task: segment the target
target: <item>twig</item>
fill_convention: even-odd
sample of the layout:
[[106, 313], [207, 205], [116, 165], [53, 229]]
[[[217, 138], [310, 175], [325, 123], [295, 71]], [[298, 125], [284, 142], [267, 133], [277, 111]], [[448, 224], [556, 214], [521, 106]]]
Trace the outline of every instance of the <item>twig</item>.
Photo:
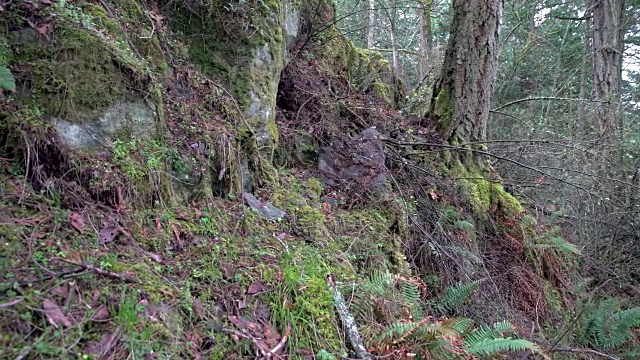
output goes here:
[[84, 269], [92, 271], [100, 275], [131, 283], [137, 283], [137, 280], [127, 275], [120, 274], [110, 271], [99, 268], [94, 265], [87, 262], [83, 261], [78, 262], [58, 257], [59, 258], [54, 258], [64, 262], [78, 266]]
[[228, 333], [247, 339], [253, 342], [258, 351], [262, 354], [263, 358], [267, 358], [267, 353], [257, 339], [250, 335], [242, 331], [238, 331], [233, 329], [223, 328], [221, 330]]
[[342, 295], [336, 285], [331, 276], [328, 276], [327, 283], [333, 292], [334, 304], [338, 312], [340, 318], [358, 358], [371, 360], [372, 358], [371, 354], [365, 348], [361, 337], [359, 333], [357, 325], [353, 316], [349, 311]]
[[282, 337], [282, 338], [278, 344], [266, 354], [264, 358], [267, 359], [274, 355], [284, 347], [291, 332], [291, 324], [289, 323]]
[[23, 301], [25, 299], [22, 297], [16, 297], [16, 298], [8, 302], [4, 303], [0, 303], [0, 308], [5, 308], [10, 307], [19, 303]]
[[560, 348], [556, 348], [551, 351], [560, 352], [585, 353], [588, 353], [596, 355], [607, 359], [614, 360], [620, 360], [620, 358], [616, 357], [596, 351], [596, 350], [584, 348], [579, 348], [564, 347]]
[[[585, 99], [574, 98], [554, 97], [546, 97], [532, 97], [520, 99], [507, 103], [497, 107], [498, 108], [491, 109], [491, 111], [497, 111], [506, 107], [517, 104], [522, 102], [540, 100], [546, 100], [569, 101], [584, 101]], [[588, 100], [591, 102], [595, 102], [608, 103], [608, 101], [592, 100]]]

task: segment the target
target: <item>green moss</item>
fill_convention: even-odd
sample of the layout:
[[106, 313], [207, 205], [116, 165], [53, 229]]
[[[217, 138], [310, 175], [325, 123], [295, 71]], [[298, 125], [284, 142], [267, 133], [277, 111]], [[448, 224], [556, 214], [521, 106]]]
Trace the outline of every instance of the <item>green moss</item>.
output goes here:
[[11, 61], [12, 57], [12, 52], [10, 47], [7, 41], [2, 34], [1, 36], [0, 34], [0, 67], [7, 67]]
[[308, 190], [307, 193], [311, 200], [315, 202], [319, 201], [322, 194], [323, 193], [324, 185], [321, 181], [316, 178], [310, 178], [306, 181], [305, 188]]
[[561, 294], [556, 287], [551, 284], [548, 280], [541, 279], [542, 287], [546, 301], [549, 306], [551, 311], [556, 314], [561, 314], [565, 311], [564, 306], [564, 302]]
[[487, 217], [493, 206], [499, 207], [508, 216], [520, 216], [524, 211], [524, 209], [518, 200], [509, 193], [505, 191], [501, 183], [487, 179], [489, 175], [484, 172], [478, 170], [472, 165], [463, 165], [460, 160], [455, 160], [447, 168], [444, 172], [448, 176], [456, 180], [461, 186], [475, 214]]
[[452, 131], [453, 118], [454, 108], [454, 103], [450, 93], [445, 89], [441, 89], [436, 98], [433, 113], [436, 120], [437, 118], [438, 130], [443, 134], [443, 138], [448, 139]]
[[301, 246], [294, 251], [285, 255], [285, 262], [282, 268], [282, 284], [279, 291], [275, 293], [271, 301], [271, 306], [276, 324], [283, 328], [289, 323], [296, 331], [296, 343], [289, 342], [293, 354], [296, 349], [317, 347], [320, 343], [331, 351], [339, 351], [342, 343], [336, 330], [336, 320], [333, 302], [333, 295], [326, 281], [327, 275], [342, 276], [346, 278], [345, 274], [337, 268], [328, 264], [334, 258], [323, 253], [313, 246]]

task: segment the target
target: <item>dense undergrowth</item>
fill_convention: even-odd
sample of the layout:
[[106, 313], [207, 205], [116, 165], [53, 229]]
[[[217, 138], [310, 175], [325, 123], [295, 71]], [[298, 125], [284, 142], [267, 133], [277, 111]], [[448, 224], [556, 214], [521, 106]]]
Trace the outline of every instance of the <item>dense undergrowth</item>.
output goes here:
[[[391, 100], [382, 58], [359, 50], [329, 30], [304, 35], [279, 79], [276, 122], [280, 140], [268, 162], [260, 153], [255, 131], [240, 109], [244, 102], [220, 83], [211, 55], [221, 48], [207, 48], [182, 31], [190, 24], [172, 1], [154, 9], [151, 3], [132, 1], [92, 2], [14, 3], [3, 21], [2, 58], [17, 83], [17, 92], [4, 94], [0, 116], [0, 358], [84, 358], [107, 359], [146, 358], [233, 359], [258, 358], [333, 359], [354, 357], [347, 332], [341, 325], [329, 277], [335, 281], [357, 323], [368, 353], [382, 358], [465, 359], [512, 356], [518, 351], [529, 351], [530, 356], [549, 357], [549, 347], [572, 343], [619, 352], [632, 349], [640, 316], [631, 303], [584, 302], [575, 292], [580, 251], [562, 237], [561, 223], [533, 216], [501, 186], [498, 174], [465, 166], [438, 147], [439, 137], [422, 119], [403, 115], [387, 103]], [[388, 183], [384, 194], [374, 194], [366, 180], [325, 185], [317, 165], [319, 152], [374, 125], [384, 137]], [[153, 108], [157, 131], [120, 130], [90, 150], [78, 150], [62, 141], [54, 117], [82, 118], [124, 100], [143, 100]], [[242, 202], [242, 192], [248, 190], [287, 213], [269, 221]], [[193, 1], [191, 17], [240, 11]], [[251, 7], [241, 18], [241, 25], [260, 12]], [[232, 17], [222, 15], [217, 26], [228, 24]], [[54, 5], [58, 17], [48, 18]]]

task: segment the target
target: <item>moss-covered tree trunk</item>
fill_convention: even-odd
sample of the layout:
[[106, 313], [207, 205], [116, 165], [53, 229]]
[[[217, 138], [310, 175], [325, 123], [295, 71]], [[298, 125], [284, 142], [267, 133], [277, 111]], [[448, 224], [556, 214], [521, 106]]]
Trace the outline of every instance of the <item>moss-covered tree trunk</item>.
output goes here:
[[475, 1], [453, 0], [454, 17], [441, 75], [435, 85], [430, 106], [430, 117], [437, 122], [438, 128], [444, 139], [454, 144], [483, 140], [486, 134], [486, 125], [489, 114], [491, 97], [498, 63], [499, 47], [498, 37], [503, 7], [502, 0], [479, 0]]

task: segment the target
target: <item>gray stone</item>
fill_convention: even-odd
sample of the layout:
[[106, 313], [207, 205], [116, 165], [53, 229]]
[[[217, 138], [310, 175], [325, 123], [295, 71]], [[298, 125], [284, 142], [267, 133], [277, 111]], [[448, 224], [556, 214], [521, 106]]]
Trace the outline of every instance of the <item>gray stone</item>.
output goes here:
[[53, 124], [56, 128], [61, 140], [68, 146], [72, 148], [87, 149], [95, 148], [101, 144], [105, 145], [110, 143], [114, 135], [121, 131], [125, 131], [137, 139], [148, 139], [153, 138], [156, 134], [156, 122], [154, 110], [150, 108], [142, 102], [119, 102], [107, 109], [104, 113], [94, 120], [79, 124], [70, 122], [64, 119], [53, 118]]
[[268, 202], [264, 202], [259, 200], [253, 195], [247, 192], [243, 193], [243, 197], [246, 203], [255, 211], [262, 217], [268, 220], [275, 220], [283, 218], [286, 214], [285, 212], [277, 208]]

